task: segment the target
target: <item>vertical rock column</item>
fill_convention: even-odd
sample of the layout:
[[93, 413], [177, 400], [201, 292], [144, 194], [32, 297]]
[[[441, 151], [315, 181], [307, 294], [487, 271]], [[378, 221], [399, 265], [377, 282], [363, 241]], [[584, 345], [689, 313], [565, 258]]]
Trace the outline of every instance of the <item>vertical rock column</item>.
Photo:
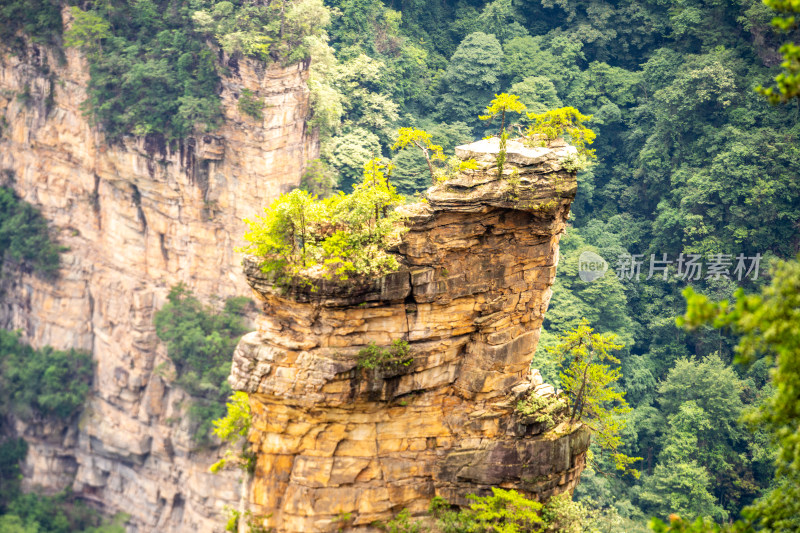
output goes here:
[[[306, 161], [319, 155], [317, 137], [305, 126], [308, 113], [307, 64], [265, 67], [263, 63], [219, 56], [225, 65], [220, 102], [225, 122], [217, 131], [167, 143], [159, 135], [127, 136], [111, 144], [82, 111], [90, 71], [85, 57], [73, 47], [63, 51], [33, 43], [10, 50], [0, 42], [0, 184], [12, 188], [21, 198], [37, 207], [58, 233], [58, 243], [66, 246], [57, 280], [43, 279], [9, 263], [0, 266], [0, 328], [19, 329], [31, 345], [90, 351], [96, 364], [92, 390], [80, 420], [68, 427], [18, 424], [16, 430], [29, 444], [24, 483], [56, 492], [67, 487], [109, 513], [127, 512], [131, 529], [142, 532], [219, 532], [227, 518], [224, 506], [238, 504], [240, 486], [238, 473], [210, 474], [207, 467], [217, 459], [218, 450], [197, 449], [185, 409], [191, 400], [155, 370], [169, 361], [156, 335], [152, 316], [165, 302], [170, 287], [184, 281], [204, 303], [246, 291], [236, 248], [246, 227], [241, 219], [256, 216], [274, 197], [298, 184]], [[237, 102], [245, 87], [266, 103], [262, 119], [241, 115]], [[69, 22], [69, 8], [64, 7], [65, 23]]]
[[[235, 389], [249, 392], [254, 418], [250, 439], [258, 457], [251, 495], [252, 510], [279, 531], [293, 532], [330, 530], [338, 513], [352, 513], [354, 526], [367, 528], [375, 520], [386, 520], [404, 508], [421, 515], [435, 494], [464, 505], [467, 494], [487, 491], [492, 485], [513, 488], [540, 499], [575, 488], [589, 442], [588, 428], [557, 427], [545, 432], [519, 418], [513, 411], [519, 396], [542, 382], [529, 372], [556, 269], [559, 241], [576, 189], [575, 173], [564, 170], [559, 162], [574, 153], [574, 147], [529, 148], [510, 140], [502, 177], [496, 168], [497, 140], [485, 140], [455, 149], [461, 159], [476, 158], [479, 168], [428, 189], [425, 201], [404, 207], [408, 229], [396, 251], [403, 266], [396, 272], [381, 278], [319, 283], [284, 292], [273, 289], [253, 258], [245, 260], [245, 274], [264, 304], [257, 331], [244, 336], [237, 349], [230, 381]], [[356, 354], [371, 342], [384, 347], [397, 339], [407, 340], [414, 360], [410, 365], [368, 371], [357, 367]]]

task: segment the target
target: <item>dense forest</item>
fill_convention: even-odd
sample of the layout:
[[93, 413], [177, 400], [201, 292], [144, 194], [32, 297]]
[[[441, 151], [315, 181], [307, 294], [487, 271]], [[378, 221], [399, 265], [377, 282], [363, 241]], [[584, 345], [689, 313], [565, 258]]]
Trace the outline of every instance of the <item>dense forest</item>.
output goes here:
[[[4, 0], [0, 5], [0, 35], [10, 43], [20, 28], [40, 42], [79, 47], [90, 57], [91, 73], [87, 110], [111, 142], [123, 134], [158, 134], [175, 139], [196, 130], [213, 130], [219, 123], [220, 66], [207, 45], [279, 65], [310, 59], [311, 123], [321, 134], [321, 158], [309, 163], [302, 187], [321, 196], [354, 189], [368, 160], [382, 156], [394, 162], [393, 184], [408, 198], [430, 186], [431, 175], [421, 152], [392, 150], [400, 127], [424, 128], [447, 154], [457, 145], [495, 132], [478, 117], [497, 93], [515, 93], [532, 113], [570, 105], [591, 117], [597, 161], [579, 174], [579, 187], [535, 364], [550, 383], [560, 378], [547, 349], [586, 320], [601, 334], [615, 334], [620, 343], [621, 386], [630, 405], [621, 447], [626, 455], [639, 458], [640, 477], [621, 476], [601, 453], [583, 475], [577, 494], [591, 518], [591, 527], [600, 531], [646, 531], [649, 517], [665, 518], [671, 513], [729, 523], [774, 488], [775, 443], [765, 427], [743, 425], [741, 417], [768, 402], [776, 394], [767, 358], [736, 364], [741, 328], [716, 328], [700, 320], [692, 330], [675, 322], [686, 310], [686, 287], [717, 300], [732, 299], [737, 288], [756, 293], [776, 278], [769, 266], [800, 252], [800, 99], [776, 105], [754, 87], [772, 85], [781, 68], [780, 45], [799, 36], [781, 31], [771, 23], [775, 12], [759, 0], [613, 0], [396, 0], [278, 0], [265, 4], [241, 1], [163, 0], [72, 2], [73, 28], [62, 35], [58, 7], [47, 1]], [[186, 308], [195, 335], [208, 335], [218, 321], [227, 353], [243, 330], [238, 318], [243, 302], [231, 302], [224, 315], [207, 318], [202, 306], [179, 288], [170, 296], [170, 311]], [[224, 360], [200, 367], [178, 337], [182, 313], [163, 313], [157, 325], [187, 384], [199, 375], [219, 384], [227, 373]], [[588, 283], [579, 277], [579, 255], [589, 249], [610, 263], [607, 275]], [[251, 95], [242, 93], [239, 109], [255, 116], [266, 112]], [[214, 415], [228, 390], [207, 395]], [[54, 253], [49, 248], [36, 265], [52, 270]], [[787, 531], [800, 529], [796, 516], [773, 530]], [[19, 259], [26, 248], [8, 244], [8, 254]], [[691, 273], [684, 268], [691, 257], [704, 268]], [[15, 217], [36, 217], [14, 203]], [[0, 202], [15, 202], [3, 188]], [[628, 269], [640, 261], [640, 274]]]

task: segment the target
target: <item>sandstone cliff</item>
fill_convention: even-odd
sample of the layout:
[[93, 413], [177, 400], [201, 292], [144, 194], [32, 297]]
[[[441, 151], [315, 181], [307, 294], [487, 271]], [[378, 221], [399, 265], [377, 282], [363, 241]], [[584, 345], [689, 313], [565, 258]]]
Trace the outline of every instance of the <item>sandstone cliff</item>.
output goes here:
[[[164, 303], [169, 287], [182, 280], [203, 300], [243, 293], [246, 288], [235, 249], [244, 230], [242, 218], [254, 216], [274, 197], [298, 183], [305, 161], [318, 155], [317, 143], [305, 128], [308, 106], [305, 65], [268, 69], [246, 60], [231, 64], [221, 92], [226, 124], [218, 131], [167, 145], [154, 137], [130, 138], [110, 147], [79, 109], [86, 96], [88, 66], [76, 50], [59, 51], [32, 44], [23, 50], [0, 49], [0, 178], [25, 200], [41, 209], [45, 217], [59, 230], [59, 242], [68, 247], [57, 282], [44, 281], [23, 272], [5, 268], [0, 300], [0, 328], [21, 329], [31, 344], [88, 350], [97, 362], [93, 392], [77, 427], [17, 427], [31, 444], [25, 470], [27, 483], [55, 490], [71, 485], [76, 492], [113, 512], [121, 510], [131, 514], [132, 531], [219, 531], [223, 505], [238, 505], [239, 487], [237, 475], [213, 476], [206, 471], [215, 454], [196, 452], [178, 406], [185, 396], [152, 372], [166, 358], [154, 332], [153, 313]], [[239, 115], [235, 101], [243, 88], [248, 88], [267, 103], [263, 121]]]
[[[265, 524], [283, 532], [333, 531], [338, 513], [353, 513], [353, 526], [365, 529], [375, 520], [386, 520], [405, 507], [415, 514], [424, 512], [434, 494], [463, 505], [467, 494], [485, 491], [492, 486], [517, 489], [541, 499], [574, 488], [583, 467], [590, 434], [585, 427], [570, 430], [563, 426], [548, 431], [513, 414], [517, 399], [532, 387], [543, 396], [553, 391], [529, 368], [550, 296], [558, 259], [558, 244], [576, 189], [575, 173], [564, 170], [559, 163], [575, 149], [564, 145], [532, 149], [510, 141], [504, 179], [498, 179], [496, 165], [497, 141], [483, 141], [456, 149], [460, 158], [476, 157], [480, 168], [428, 190], [427, 201], [406, 207], [408, 231], [395, 251], [403, 267], [382, 279], [301, 284], [285, 293], [273, 288], [253, 257], [244, 262], [248, 280], [264, 304], [257, 330], [240, 340], [230, 380], [235, 389], [249, 392], [254, 424], [249, 437], [258, 458], [250, 498], [255, 515], [267, 516]], [[383, 347], [398, 339], [408, 341], [413, 362], [408, 366], [369, 370], [357, 367], [357, 352], [372, 341]]]

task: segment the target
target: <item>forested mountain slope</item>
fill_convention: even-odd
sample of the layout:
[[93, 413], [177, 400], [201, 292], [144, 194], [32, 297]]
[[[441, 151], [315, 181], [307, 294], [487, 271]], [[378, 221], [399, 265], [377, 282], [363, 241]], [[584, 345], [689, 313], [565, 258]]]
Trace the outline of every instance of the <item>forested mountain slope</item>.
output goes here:
[[[342, 95], [343, 120], [323, 136], [322, 161], [339, 175], [339, 186], [346, 189], [360, 162], [353, 154], [389, 154], [394, 124], [425, 127], [445, 148], [492, 130], [476, 117], [496, 92], [514, 92], [533, 111], [569, 105], [593, 115], [598, 163], [579, 175], [579, 190], [573, 210], [573, 225], [562, 242], [562, 260], [535, 365], [546, 371], [553, 366], [543, 349], [558, 334], [573, 328], [583, 316], [602, 332], [616, 332], [626, 345], [622, 359], [624, 387], [634, 409], [628, 418], [627, 453], [642, 458], [640, 480], [615, 478], [612, 465], [600, 464], [595, 475], [585, 473], [577, 495], [606, 510], [605, 528], [644, 529], [644, 517], [675, 512], [731, 520], [771, 482], [772, 456], [766, 436], [745, 430], [736, 422], [743, 411], [770, 393], [766, 362], [746, 368], [731, 365], [733, 338], [710, 328], [688, 333], [674, 324], [686, 306], [680, 292], [689, 285], [718, 299], [730, 296], [738, 285], [752, 291], [765, 281], [771, 257], [792, 258], [798, 251], [798, 216], [800, 212], [800, 107], [796, 102], [774, 107], [753, 90], [756, 85], [770, 85], [781, 61], [778, 46], [795, 35], [780, 33], [769, 24], [775, 13], [757, 0], [702, 2], [511, 1], [412, 2], [346, 1], [330, 3], [336, 15], [329, 31], [339, 64], [326, 69], [324, 79]], [[406, 151], [395, 156], [395, 180], [406, 193], [429, 186], [423, 158]], [[578, 277], [578, 255], [587, 249], [598, 252], [612, 269], [601, 279], [588, 284]], [[621, 280], [615, 275], [624, 254], [642, 254], [639, 280], [628, 270]], [[702, 273], [677, 272], [679, 255], [701, 254]], [[666, 280], [657, 268], [649, 280], [650, 257], [671, 262]], [[722, 259], [727, 276], [707, 270], [713, 260]], [[328, 116], [330, 97], [315, 106], [318, 117]], [[760, 272], [744, 275], [760, 253]], [[735, 271], [740, 253], [746, 270]]]

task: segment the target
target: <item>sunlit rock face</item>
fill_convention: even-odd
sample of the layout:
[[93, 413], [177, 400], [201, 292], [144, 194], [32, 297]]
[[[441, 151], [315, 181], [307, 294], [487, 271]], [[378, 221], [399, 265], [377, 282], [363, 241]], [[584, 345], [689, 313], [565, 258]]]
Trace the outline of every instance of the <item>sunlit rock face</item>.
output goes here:
[[[112, 512], [123, 511], [131, 515], [131, 531], [219, 532], [224, 526], [223, 505], [238, 506], [241, 490], [237, 473], [208, 474], [219, 451], [198, 451], [190, 438], [185, 395], [154, 370], [167, 359], [154, 331], [153, 315], [163, 304], [170, 287], [183, 280], [204, 302], [247, 292], [236, 248], [245, 229], [242, 218], [254, 216], [277, 195], [297, 185], [306, 161], [319, 155], [316, 139], [307, 130], [305, 120], [308, 114], [307, 65], [268, 69], [247, 60], [228, 62], [222, 90], [223, 126], [215, 132], [168, 143], [156, 137], [130, 137], [110, 146], [80, 109], [87, 95], [88, 64], [74, 48], [62, 52], [31, 44], [22, 50], [0, 49], [0, 181], [38, 208], [58, 231], [58, 241], [69, 248], [62, 257], [63, 266], [56, 281], [42, 280], [7, 264], [4, 269], [0, 300], [0, 328], [19, 329], [33, 345], [85, 349], [94, 355], [96, 370], [91, 398], [79, 421], [69, 426], [16, 427], [32, 443], [25, 468], [26, 484], [56, 490], [71, 485], [75, 492]], [[263, 121], [240, 115], [235, 102], [244, 87], [266, 101]]]
[[[462, 505], [469, 493], [483, 493], [493, 486], [516, 489], [539, 499], [574, 489], [583, 468], [589, 440], [589, 429], [557, 427], [546, 432], [513, 413], [518, 398], [532, 387], [543, 395], [553, 392], [530, 367], [556, 271], [558, 244], [576, 189], [575, 174], [562, 169], [560, 161], [574, 153], [574, 147], [529, 148], [511, 141], [502, 178], [496, 169], [496, 140], [456, 148], [461, 159], [476, 158], [479, 168], [426, 191], [427, 201], [404, 207], [409, 229], [395, 251], [402, 265], [399, 271], [378, 279], [318, 282], [286, 290], [274, 289], [253, 258], [245, 260], [246, 278], [262, 301], [263, 313], [257, 320], [258, 329], [240, 340], [230, 381], [235, 389], [249, 392], [254, 418], [250, 439], [258, 458], [250, 495], [253, 512], [281, 532], [328, 531], [340, 513], [352, 513], [354, 526], [368, 530], [374, 520], [387, 520], [403, 508], [421, 515], [435, 494]], [[371, 370], [357, 367], [357, 353], [371, 342], [384, 347], [398, 339], [409, 342], [411, 365]]]

